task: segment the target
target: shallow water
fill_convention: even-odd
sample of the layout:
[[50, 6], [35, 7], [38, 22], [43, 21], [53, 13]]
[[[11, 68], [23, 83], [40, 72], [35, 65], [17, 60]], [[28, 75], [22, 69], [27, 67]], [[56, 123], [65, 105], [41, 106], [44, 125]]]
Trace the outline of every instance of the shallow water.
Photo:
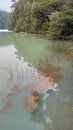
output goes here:
[[[36, 35], [26, 34], [15, 34], [11, 32], [0, 32], [0, 129], [3, 130], [18, 130], [22, 129], [23, 130], [33, 130], [31, 129], [40, 130], [72, 130], [73, 128], [73, 61], [68, 60], [66, 56], [62, 55], [62, 54], [65, 50], [73, 47], [73, 43], [71, 42], [51, 41], [49, 41], [40, 37]], [[37, 111], [32, 113], [27, 112], [27, 107], [25, 103], [23, 102], [23, 98], [27, 96], [29, 97], [31, 95], [29, 89], [32, 83], [34, 87], [47, 84], [47, 80], [48, 79], [40, 80], [38, 84], [37, 80], [37, 76], [39, 80], [41, 75], [42, 77], [43, 75], [43, 70], [40, 68], [46, 68], [54, 66], [57, 66], [62, 68], [56, 72], [59, 73], [63, 75], [63, 77], [62, 78], [58, 77], [55, 78], [56, 82], [57, 82], [58, 86], [57, 90], [53, 91], [50, 90], [47, 94], [42, 95], [42, 100], [38, 103], [34, 105], [37, 107]], [[7, 103], [12, 103], [8, 106], [6, 106]], [[46, 81], [45, 83], [44, 80]]]

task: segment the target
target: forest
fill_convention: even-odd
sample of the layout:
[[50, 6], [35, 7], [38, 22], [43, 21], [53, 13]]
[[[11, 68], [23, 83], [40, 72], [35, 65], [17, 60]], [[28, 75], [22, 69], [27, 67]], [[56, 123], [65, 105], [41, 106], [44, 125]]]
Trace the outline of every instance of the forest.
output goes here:
[[9, 13], [5, 11], [1, 11], [0, 9], [0, 29], [7, 29], [7, 26], [9, 18]]
[[68, 41], [68, 37], [69, 38], [73, 39], [73, 0], [21, 0], [15, 1], [17, 0], [12, 0], [12, 5], [11, 7], [12, 11], [11, 13], [8, 27], [9, 29], [14, 31], [17, 32], [24, 31], [22, 32], [32, 33], [43, 34], [49, 38], [50, 39], [63, 39], [65, 37]]

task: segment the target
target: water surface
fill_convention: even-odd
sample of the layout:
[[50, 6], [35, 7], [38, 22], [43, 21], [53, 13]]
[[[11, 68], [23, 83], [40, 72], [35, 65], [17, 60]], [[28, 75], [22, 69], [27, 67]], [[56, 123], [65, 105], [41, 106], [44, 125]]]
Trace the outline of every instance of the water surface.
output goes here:
[[[3, 130], [18, 130], [22, 129], [23, 130], [34, 130], [32, 129], [39, 130], [72, 130], [73, 128], [73, 61], [70, 61], [66, 55], [64, 55], [65, 50], [71, 49], [73, 47], [73, 43], [71, 42], [57, 41], [50, 41], [36, 35], [26, 34], [15, 34], [12, 32], [0, 32], [0, 111], [0, 129]], [[26, 87], [31, 85], [32, 83], [37, 86], [37, 82], [34, 82], [37, 74], [38, 75], [40, 79], [40, 75], [43, 75], [43, 70], [40, 68], [47, 68], [50, 66], [59, 66], [61, 69], [57, 71], [64, 76], [62, 78], [56, 77], [55, 79], [58, 85], [58, 87], [57, 91], [49, 91], [48, 96], [47, 95], [43, 98], [42, 96], [42, 100], [40, 103], [36, 104], [38, 109], [36, 112], [30, 113], [27, 111], [27, 107], [23, 101], [24, 96], [30, 96], [30, 94], [27, 90], [23, 89], [26, 85]], [[5, 105], [9, 102], [13, 104], [9, 107], [5, 108]], [[8, 95], [13, 91], [15, 91], [15, 89], [17, 90], [14, 95]], [[42, 82], [39, 81], [42, 86], [43, 82], [42, 80]]]

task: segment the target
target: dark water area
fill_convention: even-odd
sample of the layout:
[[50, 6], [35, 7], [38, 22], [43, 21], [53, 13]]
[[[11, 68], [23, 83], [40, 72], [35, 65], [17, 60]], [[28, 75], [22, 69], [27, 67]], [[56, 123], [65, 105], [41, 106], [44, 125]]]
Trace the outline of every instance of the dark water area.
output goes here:
[[[0, 32], [0, 129], [3, 130], [34, 130], [32, 129], [39, 130], [72, 130], [73, 128], [73, 62], [65, 52], [70, 49], [73, 48], [73, 42], [67, 41], [53, 41], [47, 40], [42, 37], [32, 34], [16, 34], [12, 32]], [[24, 100], [24, 97], [29, 97], [31, 96], [30, 89], [33, 89], [31, 88], [36, 89], [41, 93], [41, 100], [39, 103], [35, 103], [34, 105], [37, 109], [37, 111], [33, 112], [28, 112], [27, 107], [23, 100]], [[47, 73], [49, 75], [53, 75], [57, 85], [57, 87], [55, 90], [51, 85], [52, 91], [51, 89], [48, 93], [44, 93], [45, 88], [41, 89], [42, 86], [47, 88], [47, 84], [49, 84], [48, 76], [43, 75]]]

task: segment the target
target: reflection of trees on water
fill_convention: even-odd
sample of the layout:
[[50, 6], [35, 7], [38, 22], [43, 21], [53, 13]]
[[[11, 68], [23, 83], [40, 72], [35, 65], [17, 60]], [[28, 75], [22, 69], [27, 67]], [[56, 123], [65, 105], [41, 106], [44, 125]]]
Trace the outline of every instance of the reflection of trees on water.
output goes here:
[[14, 45], [17, 50], [16, 54], [17, 58], [19, 58], [20, 60], [21, 55], [24, 59], [24, 60], [28, 62], [28, 61], [33, 63], [37, 63], [38, 61], [39, 56], [40, 58], [41, 52], [44, 48], [45, 45], [43, 44], [39, 44], [38, 45], [38, 41], [39, 39], [39, 43], [41, 40], [41, 43], [42, 43], [43, 40], [38, 37], [38, 38], [34, 35], [28, 34], [25, 35], [25, 33], [23, 37], [20, 36], [20, 34], [11, 34], [10, 36], [12, 44]]
[[[38, 41], [37, 40], [35, 36], [33, 35], [27, 35], [29, 34], [22, 36], [24, 37], [20, 37], [19, 33], [18, 35], [11, 34], [10, 36], [12, 40], [11, 41], [13, 45], [14, 43], [14, 45], [18, 51], [17, 52], [16, 54], [19, 59], [22, 56], [24, 59], [25, 60], [27, 61], [28, 60], [33, 63], [35, 63], [35, 65], [39, 65], [44, 66], [46, 67], [48, 64], [52, 64], [60, 66], [64, 66], [64, 65], [66, 66], [67, 64], [66, 59], [72, 59], [72, 57], [70, 53], [66, 53], [67, 51], [68, 50], [72, 48], [73, 47], [73, 43], [69, 41], [68, 42], [66, 41], [54, 41], [44, 40], [44, 44], [37, 44]], [[35, 45], [35, 44], [36, 42], [36, 46], [35, 46], [34, 47], [34, 50], [32, 50], [33, 47], [30, 46], [32, 46], [32, 42], [34, 42], [34, 45]], [[42, 43], [42, 37], [41, 39], [38, 37], [40, 43], [40, 39]], [[37, 49], [37, 54], [36, 52]], [[30, 40], [31, 38], [31, 42]], [[30, 48], [30, 51], [29, 49]]]

